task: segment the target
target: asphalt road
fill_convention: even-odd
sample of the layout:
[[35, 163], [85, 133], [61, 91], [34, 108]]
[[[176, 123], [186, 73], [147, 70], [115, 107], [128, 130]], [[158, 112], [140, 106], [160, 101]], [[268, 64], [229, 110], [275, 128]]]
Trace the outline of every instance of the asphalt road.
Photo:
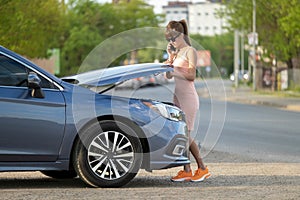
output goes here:
[[[300, 122], [300, 113], [281, 110], [271, 107], [262, 106], [244, 105], [233, 103], [227, 103], [227, 111], [225, 124], [220, 137], [214, 149], [220, 151], [235, 153], [236, 154], [249, 156], [263, 162], [300, 162]], [[203, 126], [205, 123], [205, 119], [203, 119]]]
[[[259, 105], [250, 105], [238, 103], [219, 101], [212, 98], [200, 98], [200, 109], [198, 115], [196, 126], [196, 131], [192, 134], [203, 148], [203, 157], [207, 156], [211, 150], [231, 153], [252, 158], [259, 162], [300, 162], [300, 120], [300, 112], [294, 112], [282, 110], [277, 108]], [[172, 101], [172, 95], [175, 84], [168, 84], [157, 87], [146, 87], [134, 91], [124, 90], [115, 90], [118, 95], [161, 100], [162, 101]], [[201, 81], [195, 84], [198, 89], [209, 86], [213, 97], [214, 91], [220, 95], [220, 84], [206, 83]], [[229, 85], [227, 84], [224, 89], [224, 91], [228, 89]]]

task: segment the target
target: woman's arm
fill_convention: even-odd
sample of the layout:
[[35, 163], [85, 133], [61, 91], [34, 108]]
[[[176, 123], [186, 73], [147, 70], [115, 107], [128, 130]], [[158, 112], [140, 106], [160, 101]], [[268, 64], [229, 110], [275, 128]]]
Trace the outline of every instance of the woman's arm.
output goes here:
[[179, 67], [175, 68], [177, 69], [176, 73], [175, 71], [171, 73], [171, 75], [179, 78], [184, 79], [191, 81], [195, 81], [194, 80], [196, 77], [196, 73], [197, 55], [196, 51], [194, 48], [190, 48], [187, 53], [186, 56], [187, 56], [186, 58], [189, 64], [189, 67], [187, 68]]

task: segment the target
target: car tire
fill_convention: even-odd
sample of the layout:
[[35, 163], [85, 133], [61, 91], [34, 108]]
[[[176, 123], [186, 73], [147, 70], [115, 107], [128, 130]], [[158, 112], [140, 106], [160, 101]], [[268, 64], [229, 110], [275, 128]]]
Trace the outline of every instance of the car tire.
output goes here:
[[93, 187], [120, 187], [128, 183], [135, 177], [141, 166], [142, 160], [142, 147], [139, 139], [134, 129], [123, 123], [109, 120], [110, 121], [105, 121], [97, 122], [91, 125], [82, 132], [81, 133], [74, 152], [73, 163], [76, 171], [79, 176], [84, 182]]
[[41, 173], [49, 177], [57, 179], [72, 179], [76, 177], [77, 177], [77, 173], [73, 170], [69, 170], [71, 171], [41, 171]]

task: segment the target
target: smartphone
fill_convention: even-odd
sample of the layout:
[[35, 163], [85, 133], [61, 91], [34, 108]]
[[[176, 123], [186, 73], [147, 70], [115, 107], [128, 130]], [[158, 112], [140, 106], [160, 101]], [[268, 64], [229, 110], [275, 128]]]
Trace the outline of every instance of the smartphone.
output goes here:
[[176, 51], [176, 49], [171, 43], [170, 45], [170, 50], [174, 52]]

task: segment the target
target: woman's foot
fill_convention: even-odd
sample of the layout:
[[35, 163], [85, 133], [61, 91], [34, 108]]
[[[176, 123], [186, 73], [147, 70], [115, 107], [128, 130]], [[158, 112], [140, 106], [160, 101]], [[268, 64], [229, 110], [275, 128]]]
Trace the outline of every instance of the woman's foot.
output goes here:
[[187, 172], [183, 170], [180, 170], [176, 176], [171, 178], [171, 180], [175, 182], [190, 181], [193, 175], [192, 176], [192, 171]]
[[206, 166], [205, 170], [204, 170], [200, 168], [198, 168], [195, 172], [194, 176], [191, 179], [191, 181], [196, 182], [200, 182], [206, 179], [211, 176], [211, 175], [207, 167]]

